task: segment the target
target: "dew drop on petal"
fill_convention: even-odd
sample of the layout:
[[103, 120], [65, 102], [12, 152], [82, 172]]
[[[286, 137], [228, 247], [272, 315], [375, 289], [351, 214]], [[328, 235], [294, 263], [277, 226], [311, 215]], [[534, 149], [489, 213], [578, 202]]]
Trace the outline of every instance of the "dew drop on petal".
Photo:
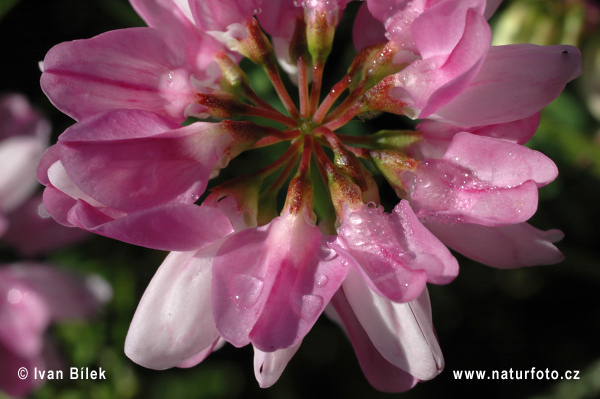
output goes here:
[[232, 279], [231, 290], [230, 292], [232, 300], [236, 303], [237, 306], [242, 308], [245, 310], [248, 308], [253, 306], [257, 301], [262, 291], [263, 283], [262, 279], [243, 274], [237, 274]]
[[329, 278], [325, 275], [319, 275], [321, 276], [317, 276], [315, 280], [317, 285], [317, 286], [321, 287], [325, 286], [328, 282]]

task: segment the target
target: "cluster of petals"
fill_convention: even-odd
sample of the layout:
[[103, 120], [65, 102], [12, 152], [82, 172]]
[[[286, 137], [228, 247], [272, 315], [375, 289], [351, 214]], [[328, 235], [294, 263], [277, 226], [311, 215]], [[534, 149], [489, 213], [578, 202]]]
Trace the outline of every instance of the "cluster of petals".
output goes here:
[[[90, 276], [84, 277], [66, 272], [48, 265], [33, 263], [19, 263], [0, 266], [0, 352], [2, 360], [0, 367], [0, 389], [12, 396], [25, 396], [44, 381], [33, 377], [34, 369], [44, 370], [59, 367], [60, 362], [46, 334], [51, 323], [72, 319], [88, 318], [97, 315], [102, 304], [108, 301], [111, 296], [110, 286], [98, 276]], [[23, 379], [19, 369], [24, 367], [33, 374]]]
[[[58, 222], [137, 245], [172, 251], [155, 275], [136, 310], [125, 345], [126, 354], [136, 362], [149, 368], [192, 367], [226, 342], [238, 347], [253, 344], [255, 373], [261, 387], [272, 386], [323, 311], [342, 326], [351, 341], [367, 378], [379, 390], [399, 392], [438, 375], [444, 363], [433, 329], [426, 283], [447, 284], [458, 274], [458, 263], [446, 246], [488, 265], [506, 268], [559, 262], [563, 256], [553, 244], [562, 237], [558, 230], [540, 231], [526, 223], [537, 209], [538, 189], [555, 179], [558, 170], [549, 158], [523, 146], [536, 129], [540, 113], [580, 71], [579, 50], [569, 46], [542, 47], [529, 45], [490, 47], [491, 33], [487, 20], [501, 2], [496, 0], [365, 0], [359, 9], [354, 28], [354, 43], [358, 53], [375, 66], [354, 63], [345, 85], [355, 103], [330, 114], [309, 100], [307, 68], [315, 71], [313, 89], [320, 84], [319, 68], [328, 51], [326, 41], [349, 0], [274, 1], [130, 0], [149, 27], [117, 30], [88, 39], [59, 44], [50, 50], [43, 62], [42, 88], [56, 107], [77, 120], [42, 157], [38, 173], [46, 209]], [[304, 145], [298, 173], [292, 180], [283, 212], [265, 221], [246, 189], [214, 190], [201, 205], [195, 205], [210, 181], [233, 158], [254, 145], [281, 141], [273, 130], [250, 122], [229, 121], [181, 123], [189, 117], [233, 117], [241, 109], [220, 86], [242, 55], [268, 69], [272, 54], [300, 87], [303, 119], [276, 86], [289, 115], [274, 120], [286, 124], [295, 142]], [[418, 139], [399, 147], [348, 150], [334, 131], [362, 111], [387, 111], [419, 119]], [[322, 173], [326, 175], [338, 223], [317, 227], [307, 169], [313, 149]], [[391, 213], [384, 212], [372, 187], [375, 182], [356, 156], [371, 160], [395, 188], [401, 200]], [[331, 163], [320, 146], [325, 142], [342, 161]], [[273, 54], [265, 44], [258, 23], [271, 38]], [[309, 116], [316, 127], [300, 134]], [[321, 105], [335, 103], [334, 89]], [[268, 104], [260, 116], [276, 113]], [[264, 105], [245, 92], [258, 109]], [[306, 53], [310, 53], [314, 65], [307, 66]], [[297, 28], [304, 27], [307, 35], [299, 37]]]

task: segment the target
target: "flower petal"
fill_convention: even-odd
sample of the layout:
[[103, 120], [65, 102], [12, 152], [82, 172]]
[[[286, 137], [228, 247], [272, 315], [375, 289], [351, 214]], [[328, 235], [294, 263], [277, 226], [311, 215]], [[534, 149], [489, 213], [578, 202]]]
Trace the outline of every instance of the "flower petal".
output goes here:
[[554, 264], [563, 261], [564, 255], [552, 244], [562, 239], [563, 235], [559, 230], [542, 231], [526, 223], [492, 227], [467, 223], [450, 225], [433, 222], [424, 222], [428, 229], [447, 245], [463, 255], [489, 266], [506, 269], [527, 266]]
[[184, 204], [168, 204], [137, 212], [114, 219], [82, 200], [78, 200], [75, 206], [69, 211], [67, 220], [73, 225], [94, 233], [132, 244], [161, 250], [180, 251], [188, 251], [201, 248], [232, 232], [231, 225], [225, 215], [213, 208]]
[[458, 133], [453, 139], [451, 144], [443, 158], [456, 164], [475, 172], [478, 178], [493, 185], [503, 187], [515, 186], [530, 180], [536, 182], [537, 186], [541, 187], [553, 181], [559, 173], [556, 166], [548, 157], [543, 154], [520, 145], [488, 137], [479, 136], [467, 133]]
[[381, 391], [388, 392], [403, 392], [408, 390], [415, 386], [418, 381], [414, 376], [388, 362], [381, 354], [373, 344], [360, 322], [357, 318], [342, 290], [340, 290], [334, 296], [332, 300], [335, 310], [328, 306], [328, 312], [335, 312], [337, 316], [342, 322], [341, 326], [348, 335], [360, 364], [362, 370], [368, 380], [373, 387]]
[[564, 45], [558, 46], [539, 46], [528, 44], [491, 47], [478, 74], [458, 97], [435, 112], [432, 118], [449, 122], [462, 126], [478, 126], [502, 123], [525, 118], [538, 112], [556, 98], [564, 88], [567, 83], [581, 74], [581, 53], [576, 47]]
[[367, 286], [360, 275], [355, 271], [350, 271], [343, 285], [346, 296], [354, 312], [373, 344], [384, 358], [389, 362], [421, 380], [429, 380], [438, 375], [444, 367], [443, 357], [433, 329], [429, 298], [426, 288], [417, 299], [407, 303], [394, 303], [378, 295]]
[[173, 130], [163, 130], [171, 125], [154, 113], [138, 110], [113, 110], [87, 119], [72, 126], [60, 137], [61, 151], [61, 160], [69, 176], [76, 186], [102, 204], [129, 212], [171, 202], [194, 203], [204, 191], [214, 166], [226, 156], [226, 151], [235, 139], [218, 123], [197, 122], [186, 127], [172, 126]]
[[264, 352], [254, 347], [254, 370], [255, 376], [261, 388], [267, 388], [275, 384], [283, 372], [285, 368], [300, 346], [302, 342], [298, 342], [296, 345], [286, 348], [279, 349], [272, 352]]
[[190, 82], [191, 71], [186, 62], [184, 44], [178, 35], [170, 31], [147, 28], [132, 28], [107, 32], [90, 39], [61, 43], [50, 50], [44, 60], [44, 71], [41, 78], [42, 89], [57, 108], [75, 119], [79, 120], [105, 110], [119, 108], [133, 108], [149, 110], [164, 116], [170, 117], [179, 122], [185, 119], [185, 108], [194, 102], [194, 91]]
[[219, 336], [212, 317], [210, 294], [212, 260], [220, 243], [216, 243], [199, 251], [183, 252], [171, 252], [160, 267], [147, 288], [139, 304], [130, 326], [125, 343], [125, 353], [133, 361], [145, 367], [159, 370], [177, 366], [199, 352], [208, 351], [207, 356], [212, 350], [213, 345]]

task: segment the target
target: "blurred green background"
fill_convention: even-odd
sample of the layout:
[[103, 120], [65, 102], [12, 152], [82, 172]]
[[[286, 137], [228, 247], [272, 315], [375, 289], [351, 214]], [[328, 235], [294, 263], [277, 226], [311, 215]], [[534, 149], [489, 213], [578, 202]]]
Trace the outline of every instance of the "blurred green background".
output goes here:
[[[461, 275], [449, 286], [430, 286], [434, 321], [447, 366], [440, 376], [400, 395], [406, 398], [475, 397], [498, 398], [600, 398], [600, 243], [598, 229], [600, 212], [600, 13], [592, 2], [549, 0], [506, 0], [492, 20], [496, 43], [578, 44], [584, 55], [584, 75], [569, 86], [563, 94], [543, 112], [542, 123], [530, 145], [553, 158], [561, 173], [556, 181], [540, 191], [540, 208], [530, 223], [541, 229], [560, 228], [567, 236], [557, 246], [566, 253], [566, 260], [558, 265], [512, 270], [497, 270], [460, 258]], [[142, 293], [166, 253], [139, 248], [100, 237], [91, 237], [87, 242], [40, 259], [67, 268], [102, 275], [113, 285], [114, 298], [99, 318], [89, 322], [71, 322], [52, 327], [50, 332], [62, 355], [65, 367], [101, 367], [106, 370], [107, 381], [50, 381], [30, 397], [42, 399], [111, 398], [314, 398], [318, 397], [373, 398], [393, 396], [375, 391], [362, 375], [350, 344], [340, 330], [323, 316], [313, 328], [279, 380], [272, 388], [261, 390], [254, 379], [251, 348], [236, 349], [228, 344], [195, 368], [154, 371], [137, 366], [123, 355], [123, 345], [128, 326]], [[22, 92], [52, 120], [54, 138], [74, 122], [52, 107], [39, 88], [39, 62], [53, 45], [69, 40], [91, 37], [108, 30], [143, 25], [126, 0], [0, 0], [0, 92]], [[580, 370], [579, 381], [528, 380], [455, 380], [453, 370], [530, 370], [533, 366], [538, 370]], [[332, 58], [339, 61], [328, 66], [327, 75], [334, 78], [325, 88], [342, 75], [353, 56], [349, 30], [337, 35]], [[363, 132], [407, 123], [394, 115], [367, 123], [353, 122], [349, 129]], [[273, 97], [264, 74], [251, 68], [252, 84], [265, 98]], [[262, 152], [233, 163], [224, 174], [225, 179], [246, 163], [269, 154]], [[1, 247], [0, 262], [6, 263], [20, 260], [9, 248]], [[349, 18], [358, 4], [351, 4], [340, 28], [350, 28]], [[396, 201], [391, 190], [382, 189], [389, 203]]]

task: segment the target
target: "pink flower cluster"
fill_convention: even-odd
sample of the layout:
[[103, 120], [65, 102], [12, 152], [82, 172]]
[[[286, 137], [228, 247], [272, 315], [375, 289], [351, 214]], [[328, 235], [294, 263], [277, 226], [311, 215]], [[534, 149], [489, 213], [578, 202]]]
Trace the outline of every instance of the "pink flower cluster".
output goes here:
[[[445, 366], [434, 332], [426, 283], [447, 284], [458, 274], [458, 263], [446, 246], [490, 266], [507, 268], [559, 262], [563, 254], [552, 244], [561, 238], [560, 231], [540, 231], [526, 223], [537, 209], [538, 189], [555, 179], [558, 170], [547, 156], [522, 146], [535, 132], [541, 111], [580, 73], [580, 53], [575, 47], [519, 45], [490, 47], [491, 33], [487, 20], [501, 1], [469, 0], [363, 0], [354, 23], [354, 42], [358, 54], [343, 79], [322, 96], [324, 66], [331, 49], [336, 27], [349, 0], [273, 1], [131, 0], [132, 5], [150, 27], [111, 31], [92, 38], [59, 44], [50, 50], [43, 63], [42, 88], [57, 108], [77, 120], [43, 156], [37, 176], [45, 186], [44, 205], [58, 222], [137, 245], [171, 251], [147, 289], [134, 316], [125, 345], [126, 354], [137, 363], [150, 368], [193, 367], [226, 341], [237, 347], [253, 344], [255, 375], [263, 388], [274, 384], [312, 326], [324, 311], [347, 332], [366, 377], [379, 390], [398, 392], [409, 389], [419, 381], [433, 379]], [[210, 179], [243, 151], [289, 141], [288, 149], [273, 163], [222, 184], [197, 205]], [[356, 116], [365, 118], [384, 111], [421, 120], [415, 131], [387, 130], [364, 136], [345, 135], [338, 130]], [[237, 61], [246, 56], [267, 74], [286, 111], [282, 113], [257, 95]], [[331, 197], [330, 214], [315, 216], [311, 164], [316, 164]], [[390, 214], [381, 208], [377, 186], [370, 171], [377, 168], [402, 199]], [[280, 66], [298, 86], [298, 101], [293, 101], [281, 78]], [[271, 120], [275, 128], [239, 119], [247, 115]], [[277, 208], [277, 194], [289, 179], [284, 208]]]

